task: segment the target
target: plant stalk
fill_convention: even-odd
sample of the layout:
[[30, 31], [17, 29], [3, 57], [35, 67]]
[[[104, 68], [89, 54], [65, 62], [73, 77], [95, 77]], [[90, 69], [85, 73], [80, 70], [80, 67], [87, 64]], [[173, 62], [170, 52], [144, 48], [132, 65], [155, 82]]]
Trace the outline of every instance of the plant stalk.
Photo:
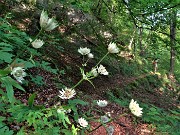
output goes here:
[[84, 79], [82, 78], [77, 84], [72, 87], [72, 89], [76, 88]]
[[102, 61], [109, 53], [110, 52], [107, 52], [96, 65], [95, 68], [99, 65]]

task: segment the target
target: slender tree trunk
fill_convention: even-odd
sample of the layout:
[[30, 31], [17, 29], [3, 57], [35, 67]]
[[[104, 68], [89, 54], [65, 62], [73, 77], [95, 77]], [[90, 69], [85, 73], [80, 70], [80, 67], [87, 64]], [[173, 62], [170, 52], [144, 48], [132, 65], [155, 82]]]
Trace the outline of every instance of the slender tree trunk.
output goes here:
[[143, 29], [141, 28], [139, 28], [139, 41], [140, 55], [143, 56], [144, 54], [144, 52], [142, 42], [142, 37]]
[[173, 11], [171, 16], [170, 29], [170, 48], [171, 46], [170, 55], [170, 75], [174, 75], [174, 70], [175, 62], [175, 58], [176, 54], [175, 45], [176, 31], [176, 11]]

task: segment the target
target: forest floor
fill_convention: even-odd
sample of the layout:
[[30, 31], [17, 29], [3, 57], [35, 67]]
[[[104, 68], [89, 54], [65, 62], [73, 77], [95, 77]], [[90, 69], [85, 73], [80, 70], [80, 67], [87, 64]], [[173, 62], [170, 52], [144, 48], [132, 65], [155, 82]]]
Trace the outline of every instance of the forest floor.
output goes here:
[[[123, 107], [116, 103], [110, 101], [106, 95], [109, 90], [126, 87], [129, 84], [139, 79], [145, 78], [150, 74], [144, 74], [137, 77], [128, 77], [118, 74], [108, 77], [99, 77], [93, 81], [95, 88], [87, 82], [83, 82], [81, 85], [76, 88], [77, 94], [77, 98], [81, 99], [90, 103], [94, 100], [105, 100], [109, 101], [108, 107], [102, 108], [97, 108], [99, 109], [107, 114], [110, 114], [112, 118], [118, 118], [113, 121], [107, 124], [108, 125], [114, 126], [114, 135], [150, 135], [155, 134], [156, 128], [151, 125], [152, 124], [144, 123], [139, 117], [135, 123], [133, 114], [129, 114], [119, 118], [118, 117], [122, 114], [129, 112], [127, 107]], [[28, 104], [28, 98], [33, 92], [37, 92], [37, 97], [35, 100], [35, 104], [41, 105], [45, 105], [46, 107], [50, 107], [58, 103], [60, 99], [54, 98], [59, 94], [59, 90], [54, 82], [54, 78], [60, 79], [58, 80], [67, 86], [68, 86], [67, 78], [72, 76], [71, 81], [75, 84], [80, 80], [81, 76], [77, 74], [78, 67], [73, 66], [77, 64], [76, 60], [71, 60], [70, 64], [74, 70], [70, 73], [63, 75], [54, 75], [42, 69], [35, 68], [30, 70], [30, 73], [36, 75], [37, 73], [44, 78], [45, 85], [41, 86], [38, 86], [33, 83], [26, 87], [27, 91], [26, 94], [20, 91], [16, 91], [15, 94], [16, 98], [21, 100], [24, 104]], [[175, 100], [171, 100], [171, 102], [167, 102], [167, 98], [168, 99], [172, 98], [160, 93], [150, 93], [142, 89], [137, 90], [132, 92], [133, 97], [141, 101], [149, 101], [153, 104], [157, 106], [165, 109], [172, 108], [177, 106]], [[90, 133], [87, 134], [91, 135], [107, 135], [106, 129], [102, 126], [99, 127], [100, 123], [91, 121], [90, 124], [93, 129], [98, 128]], [[65, 65], [67, 61], [71, 58], [77, 58], [69, 55], [71, 54], [66, 54], [63, 62], [62, 58], [58, 60]], [[85, 112], [90, 108], [80, 107], [81, 112]], [[94, 117], [100, 117], [100, 115], [94, 112]]]

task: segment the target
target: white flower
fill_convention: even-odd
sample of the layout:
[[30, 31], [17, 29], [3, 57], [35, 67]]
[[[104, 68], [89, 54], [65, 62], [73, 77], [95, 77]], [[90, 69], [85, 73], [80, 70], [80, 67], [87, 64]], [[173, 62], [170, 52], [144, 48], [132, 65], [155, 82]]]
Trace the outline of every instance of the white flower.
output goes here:
[[38, 39], [35, 40], [31, 43], [34, 48], [40, 48], [44, 43], [42, 40]]
[[108, 75], [109, 74], [106, 69], [103, 65], [100, 65], [98, 69], [98, 73], [105, 75]]
[[131, 111], [134, 115], [138, 117], [142, 116], [142, 112], [143, 114], [142, 109], [144, 108], [140, 108], [138, 103], [132, 99], [129, 105], [129, 107]]
[[89, 126], [88, 125], [88, 123], [84, 118], [80, 118], [79, 117], [78, 122], [80, 125], [80, 126], [85, 127]]
[[94, 77], [98, 76], [98, 73], [96, 68], [92, 68], [91, 72]]
[[110, 121], [110, 120], [107, 116], [103, 115], [105, 116], [101, 116], [101, 121], [102, 123], [106, 123]]
[[119, 51], [119, 49], [115, 43], [110, 43], [108, 46], [108, 52], [111, 53], [118, 53]]
[[57, 27], [58, 25], [58, 24], [54, 18], [48, 18], [48, 16], [47, 12], [43, 10], [40, 17], [40, 25], [42, 29], [46, 31], [50, 31]]
[[59, 108], [58, 110], [57, 108], [57, 113], [66, 113], [66, 110], [63, 108]]
[[70, 113], [71, 111], [71, 109], [67, 109], [66, 111], [63, 107], [61, 107], [57, 109], [57, 113]]
[[90, 49], [86, 47], [85, 48], [81, 48], [81, 46], [79, 50], [78, 48], [78, 52], [82, 55], [86, 55], [90, 53]]
[[21, 67], [16, 67], [12, 69], [11, 75], [15, 76], [13, 77], [16, 78], [17, 81], [21, 83], [23, 83], [21, 82], [25, 79], [23, 77], [27, 76], [25, 75], [27, 74], [23, 71], [26, 70]]
[[75, 96], [76, 94], [75, 90], [74, 89], [66, 88], [64, 89], [61, 90], [63, 91], [59, 91], [60, 93], [59, 97], [62, 99], [69, 99]]
[[108, 133], [108, 135], [113, 135], [114, 131], [114, 126], [110, 126], [106, 128], [106, 129]]
[[107, 106], [108, 102], [105, 100], [98, 100], [97, 103], [98, 106], [103, 107]]
[[94, 59], [94, 55], [92, 53], [88, 53], [88, 58], [92, 59], [93, 57]]

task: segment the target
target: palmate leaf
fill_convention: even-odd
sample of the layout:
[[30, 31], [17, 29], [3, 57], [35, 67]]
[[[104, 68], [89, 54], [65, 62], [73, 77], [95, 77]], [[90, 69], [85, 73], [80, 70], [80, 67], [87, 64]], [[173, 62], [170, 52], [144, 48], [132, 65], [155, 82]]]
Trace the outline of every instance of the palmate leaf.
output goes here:
[[69, 128], [68, 127], [66, 123], [71, 124], [71, 123], [67, 115], [63, 112], [59, 113], [58, 114], [59, 120], [62, 122], [65, 128]]
[[8, 63], [9, 63], [12, 61], [12, 57], [15, 56], [9, 52], [11, 52], [13, 47], [11, 47], [13, 46], [9, 44], [4, 42], [0, 42], [0, 60], [2, 60]]
[[2, 60], [8, 63], [10, 63], [12, 61], [12, 57], [15, 55], [10, 54], [12, 53], [6, 52], [1, 51], [0, 54], [0, 60]]
[[[0, 127], [0, 132], [2, 135], [13, 135], [13, 131], [12, 130], [9, 130], [9, 128], [7, 126], [2, 126], [2, 127]], [[0, 125], [1, 126], [1, 125]]]
[[12, 130], [8, 130], [10, 129], [1, 121], [3, 121], [7, 118], [3, 117], [0, 117], [0, 134], [5, 135], [12, 135], [13, 133], [13, 131]]

